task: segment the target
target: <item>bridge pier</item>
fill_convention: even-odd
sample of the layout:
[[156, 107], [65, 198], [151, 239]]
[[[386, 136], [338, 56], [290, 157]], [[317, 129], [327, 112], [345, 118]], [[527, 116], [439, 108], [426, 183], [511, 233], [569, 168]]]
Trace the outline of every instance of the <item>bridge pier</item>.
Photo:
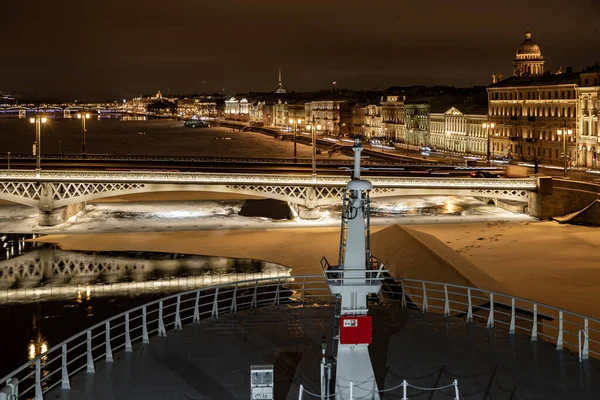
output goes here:
[[54, 226], [63, 223], [68, 219], [79, 212], [85, 207], [86, 203], [84, 202], [78, 202], [80, 203], [75, 203], [65, 206], [51, 209], [47, 210], [40, 209], [38, 215], [38, 226]]
[[307, 219], [312, 220], [321, 218], [320, 217], [320, 207], [316, 206], [312, 208], [305, 207], [305, 206], [295, 204], [294, 208], [298, 216], [302, 219]]

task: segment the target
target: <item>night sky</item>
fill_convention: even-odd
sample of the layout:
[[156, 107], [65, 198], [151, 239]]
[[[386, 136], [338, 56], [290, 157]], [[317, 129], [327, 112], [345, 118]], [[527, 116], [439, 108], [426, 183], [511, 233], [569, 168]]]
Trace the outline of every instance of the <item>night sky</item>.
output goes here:
[[207, 92], [231, 94], [248, 91], [274, 91], [277, 83], [277, 67], [281, 65], [284, 83], [290, 91], [307, 91], [330, 88], [333, 80], [341, 87], [359, 90], [416, 84], [465, 86], [488, 84], [492, 73], [512, 74], [512, 59], [528, 25], [546, 60], [546, 69], [554, 71], [560, 66], [572, 66], [576, 70], [600, 61], [600, 0], [511, 0], [499, 1], [477, 0], [362, 0], [88, 0], [30, 1], [5, 0], [0, 7], [2, 34], [0, 38], [0, 89], [22, 98], [51, 98], [88, 100], [127, 98], [160, 90], [165, 94], [202, 93], [204, 79]]

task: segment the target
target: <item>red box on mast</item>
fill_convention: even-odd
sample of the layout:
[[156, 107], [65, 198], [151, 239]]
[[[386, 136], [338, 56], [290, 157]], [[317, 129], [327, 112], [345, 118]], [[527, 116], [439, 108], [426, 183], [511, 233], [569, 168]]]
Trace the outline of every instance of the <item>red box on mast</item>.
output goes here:
[[340, 344], [372, 344], [372, 317], [365, 315], [363, 316], [344, 316], [340, 317]]

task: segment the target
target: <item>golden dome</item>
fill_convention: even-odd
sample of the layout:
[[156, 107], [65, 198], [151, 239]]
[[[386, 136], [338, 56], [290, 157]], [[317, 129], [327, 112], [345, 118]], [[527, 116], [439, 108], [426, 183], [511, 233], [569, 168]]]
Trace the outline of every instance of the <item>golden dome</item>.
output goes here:
[[528, 59], [533, 58], [542, 58], [541, 53], [540, 47], [531, 39], [532, 35], [530, 31], [527, 31], [525, 35], [526, 39], [521, 43], [517, 49], [516, 56], [517, 59], [528, 58]]

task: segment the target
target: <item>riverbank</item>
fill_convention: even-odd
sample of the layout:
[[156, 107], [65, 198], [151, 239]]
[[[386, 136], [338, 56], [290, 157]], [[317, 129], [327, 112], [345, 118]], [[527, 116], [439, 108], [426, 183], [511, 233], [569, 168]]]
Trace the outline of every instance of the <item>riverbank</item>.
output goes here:
[[[404, 277], [462, 283], [467, 279], [481, 288], [502, 291], [509, 294], [556, 306], [600, 319], [600, 306], [597, 302], [597, 289], [600, 285], [600, 236], [594, 228], [562, 225], [552, 222], [494, 222], [456, 223], [406, 226], [400, 230], [379, 226], [372, 227], [372, 240], [373, 254], [389, 265], [395, 265], [393, 274]], [[317, 227], [313, 228], [294, 228], [233, 230], [229, 229], [161, 232], [133, 232], [47, 235], [36, 240], [56, 244], [66, 250], [106, 251], [157, 251], [264, 260], [291, 267], [294, 275], [321, 274], [319, 260], [325, 255], [333, 264], [337, 261], [339, 242], [339, 227]], [[447, 252], [452, 268], [442, 259], [432, 256], [426, 248]], [[412, 246], [410, 237], [416, 237], [425, 246]], [[403, 268], [403, 263], [413, 268]]]

